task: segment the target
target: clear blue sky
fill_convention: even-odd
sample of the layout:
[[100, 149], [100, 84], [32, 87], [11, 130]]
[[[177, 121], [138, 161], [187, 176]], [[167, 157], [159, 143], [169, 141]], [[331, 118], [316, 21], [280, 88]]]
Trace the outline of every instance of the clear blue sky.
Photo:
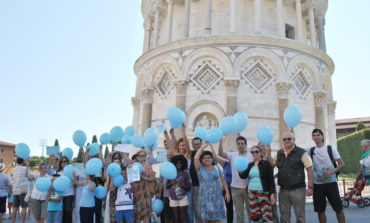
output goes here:
[[[143, 20], [141, 14], [141, 0], [78, 0], [51, 1], [43, 0], [5, 0], [0, 2], [0, 140], [14, 143], [25, 142], [30, 146], [32, 155], [41, 155], [41, 149], [38, 144], [40, 138], [46, 138], [49, 145], [58, 137], [62, 148], [69, 146], [78, 151], [72, 140], [74, 130], [81, 129], [87, 133], [90, 142], [92, 135], [107, 132], [115, 125], [126, 126], [132, 123], [131, 97], [134, 96], [136, 78], [133, 71], [134, 62], [141, 55], [143, 42]], [[370, 19], [370, 1], [355, 1], [350, 3], [345, 0], [330, 0], [326, 20], [326, 36], [327, 52], [334, 60], [336, 68], [333, 78], [334, 98], [338, 101], [336, 113], [338, 118], [345, 118], [370, 116], [370, 106], [368, 102], [370, 73], [366, 68], [370, 61], [370, 49], [368, 23]]]

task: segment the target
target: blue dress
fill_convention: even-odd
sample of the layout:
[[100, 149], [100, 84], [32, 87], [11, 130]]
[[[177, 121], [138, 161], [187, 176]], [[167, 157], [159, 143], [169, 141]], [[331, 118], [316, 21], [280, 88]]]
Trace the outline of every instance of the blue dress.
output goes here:
[[199, 217], [203, 220], [212, 220], [212, 221], [221, 219], [226, 218], [224, 203], [224, 200], [220, 183], [220, 177], [223, 173], [217, 166], [213, 166], [213, 170], [210, 172], [201, 164], [198, 173], [197, 171], [200, 186], [198, 198], [198, 212], [200, 215]]

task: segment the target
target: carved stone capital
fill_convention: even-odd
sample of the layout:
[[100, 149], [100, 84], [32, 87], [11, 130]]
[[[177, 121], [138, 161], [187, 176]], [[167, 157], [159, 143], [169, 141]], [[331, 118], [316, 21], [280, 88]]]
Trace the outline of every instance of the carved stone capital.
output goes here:
[[313, 93], [314, 97], [314, 101], [315, 107], [323, 107], [325, 104], [327, 100], [327, 95], [326, 91], [318, 91]]
[[335, 115], [335, 111], [337, 102], [335, 101], [331, 101], [327, 103], [327, 111], [329, 115]]
[[162, 1], [156, 1], [154, 5], [153, 6], [153, 11], [154, 13], [158, 13], [160, 14], [165, 13], [165, 9], [161, 2]]
[[174, 83], [174, 85], [176, 88], [177, 95], [185, 95], [186, 91], [186, 86], [187, 88], [188, 81], [184, 80], [175, 80]]
[[277, 90], [278, 96], [278, 98], [282, 99], [286, 99], [289, 98], [289, 94], [290, 90], [293, 85], [293, 83], [291, 82], [277, 82], [275, 85]]
[[153, 98], [154, 88], [147, 87], [142, 89], [141, 88], [141, 93], [142, 99], [144, 103], [150, 103], [150, 105], [153, 101]]
[[224, 79], [224, 84], [226, 88], [227, 94], [229, 96], [233, 96], [237, 95], [237, 90], [240, 83], [240, 80], [236, 79]]
[[140, 99], [136, 97], [132, 97], [131, 100], [132, 105], [135, 111], [136, 110], [139, 108], [140, 103]]

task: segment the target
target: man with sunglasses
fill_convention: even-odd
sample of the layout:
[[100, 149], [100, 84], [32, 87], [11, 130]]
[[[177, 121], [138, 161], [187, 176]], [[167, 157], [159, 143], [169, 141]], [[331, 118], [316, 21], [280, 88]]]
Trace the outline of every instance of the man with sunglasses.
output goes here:
[[[287, 132], [282, 135], [283, 149], [279, 150], [273, 160], [273, 164], [278, 168], [278, 184], [280, 185], [280, 189], [278, 197], [279, 198], [280, 220], [281, 223], [288, 223], [292, 221], [290, 219], [291, 215], [291, 207], [293, 206], [297, 222], [301, 223], [305, 223], [305, 194], [310, 197], [313, 192], [313, 180], [312, 161], [311, 159], [305, 150], [295, 145], [295, 139], [293, 133]], [[308, 182], [308, 186], [306, 191], [305, 175], [304, 168], [307, 172]]]
[[336, 214], [339, 223], [345, 222], [345, 218], [341, 201], [337, 182], [336, 173], [344, 167], [344, 163], [337, 149], [329, 145], [324, 144], [324, 136], [322, 130], [318, 129], [314, 129], [312, 132], [312, 139], [315, 143], [314, 147], [306, 149], [311, 158], [313, 162], [314, 176], [314, 182], [313, 197], [314, 211], [318, 213], [318, 218], [320, 223], [325, 223], [326, 221], [325, 208], [326, 210], [326, 200], [328, 200]]

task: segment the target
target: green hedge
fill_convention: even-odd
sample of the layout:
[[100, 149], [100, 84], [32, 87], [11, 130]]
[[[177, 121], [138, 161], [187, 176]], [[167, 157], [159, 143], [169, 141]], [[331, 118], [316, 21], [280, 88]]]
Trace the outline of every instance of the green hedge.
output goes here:
[[337, 139], [337, 143], [339, 152], [345, 164], [345, 165], [344, 169], [340, 172], [347, 174], [357, 173], [359, 171], [360, 167], [359, 161], [360, 161], [362, 155], [362, 151], [360, 147], [360, 144], [363, 139], [370, 139], [370, 129], [363, 129], [363, 130], [355, 132], [349, 135]]

